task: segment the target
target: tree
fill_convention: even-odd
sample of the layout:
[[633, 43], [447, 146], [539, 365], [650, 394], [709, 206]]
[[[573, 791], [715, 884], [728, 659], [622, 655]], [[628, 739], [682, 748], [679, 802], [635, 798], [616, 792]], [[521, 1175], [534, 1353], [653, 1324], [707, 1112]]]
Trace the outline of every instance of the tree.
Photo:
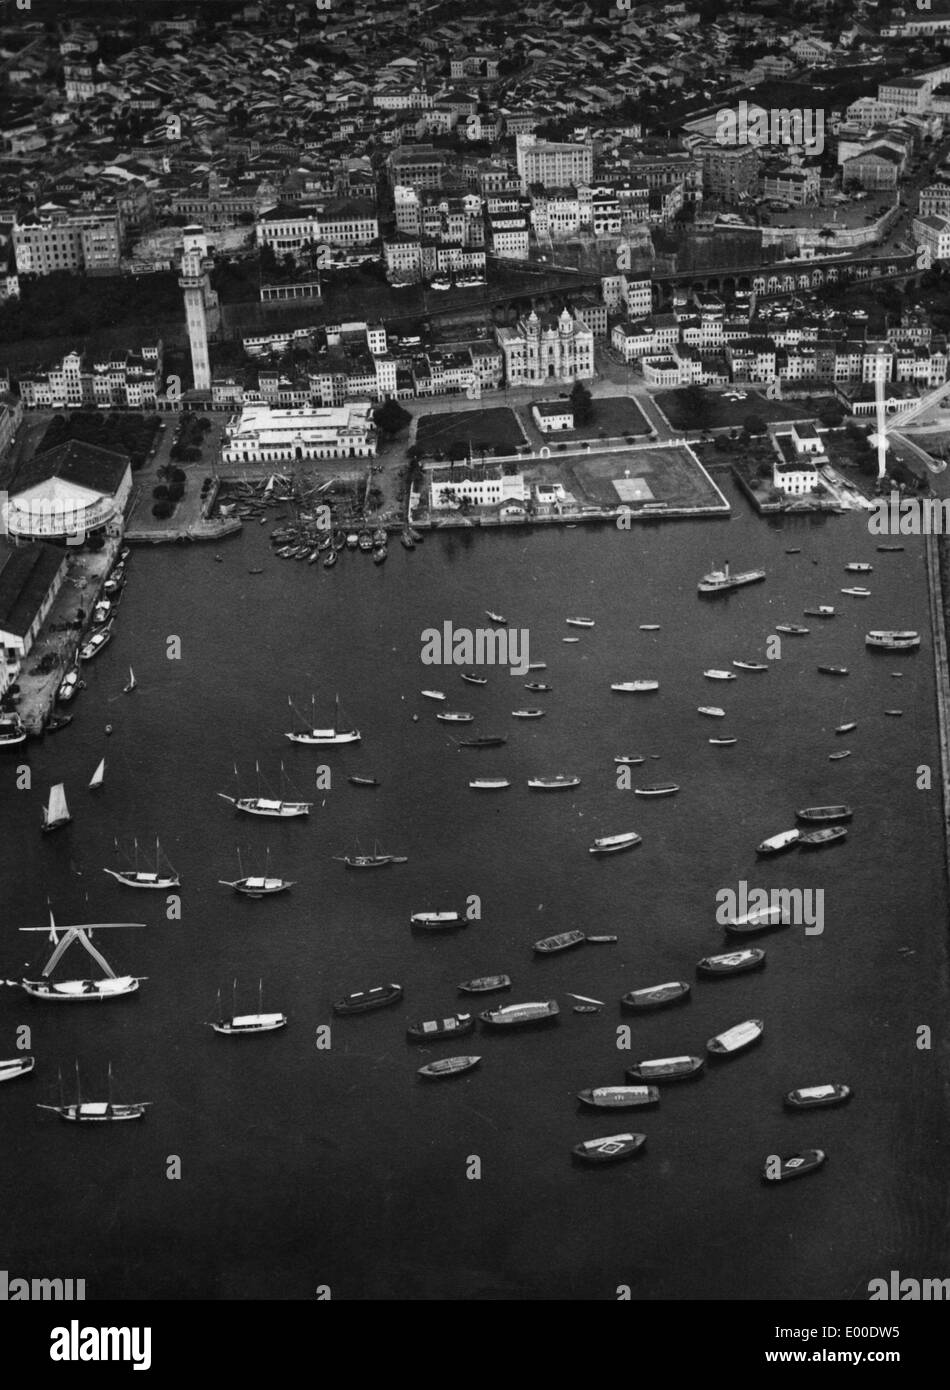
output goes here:
[[403, 409], [396, 400], [389, 399], [375, 409], [373, 418], [378, 429], [385, 435], [394, 436], [404, 429], [410, 424], [412, 417], [409, 412]]
[[696, 384], [691, 384], [682, 389], [679, 393], [679, 399], [682, 404], [684, 416], [692, 426], [698, 429], [704, 429], [712, 423], [713, 413], [713, 403], [707, 391], [702, 387]]
[[570, 395], [570, 402], [573, 409], [575, 426], [583, 426], [589, 424], [593, 417], [593, 401], [590, 391], [579, 381], [573, 385]]
[[766, 425], [761, 416], [754, 414], [750, 414], [745, 419], [743, 427], [745, 433], [747, 437], [762, 435], [766, 433]]
[[171, 502], [167, 500], [160, 500], [155, 503], [152, 509], [152, 515], [157, 519], [166, 519], [171, 516], [173, 510], [173, 506]]

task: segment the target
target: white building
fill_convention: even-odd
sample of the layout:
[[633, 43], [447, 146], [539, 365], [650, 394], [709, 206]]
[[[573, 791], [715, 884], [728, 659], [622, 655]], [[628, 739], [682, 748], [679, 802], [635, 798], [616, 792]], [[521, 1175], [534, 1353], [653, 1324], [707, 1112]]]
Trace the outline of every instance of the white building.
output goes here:
[[379, 223], [371, 203], [359, 200], [332, 200], [305, 206], [283, 205], [262, 214], [257, 225], [257, 240], [259, 245], [269, 245], [279, 259], [286, 254], [296, 255], [311, 242], [338, 247], [367, 246], [379, 240]]
[[521, 318], [515, 328], [496, 327], [496, 337], [504, 355], [506, 379], [509, 385], [543, 384], [553, 380], [568, 383], [592, 378], [594, 374], [594, 336], [591, 330], [565, 308], [558, 319], [546, 318], [542, 321], [534, 311], [526, 318]]
[[787, 495], [803, 495], [813, 492], [818, 485], [819, 477], [817, 464], [809, 457], [803, 456], [792, 460], [776, 460], [773, 466], [773, 487]]
[[481, 507], [498, 506], [505, 503], [526, 503], [530, 496], [523, 474], [505, 474], [500, 466], [487, 465], [484, 469], [472, 464], [467, 473], [458, 468], [456, 477], [452, 470], [444, 467], [429, 469], [430, 509], [435, 510], [457, 510], [460, 502], [464, 498], [473, 506]]
[[277, 463], [336, 457], [374, 457], [378, 448], [370, 401], [351, 401], [338, 407], [324, 408], [275, 409], [267, 405], [245, 405], [238, 420], [227, 426], [222, 458], [225, 463], [266, 462]]
[[574, 429], [574, 413], [572, 408], [558, 401], [538, 402], [532, 405], [531, 412], [537, 427], [542, 433], [547, 433]]
[[33, 458], [18, 468], [9, 486], [9, 493], [0, 513], [0, 522], [6, 533], [18, 538], [61, 541], [79, 538], [121, 524], [131, 489], [131, 465], [126, 455], [75, 440], [70, 440]]
[[926, 248], [929, 253], [929, 263], [950, 258], [950, 219], [942, 216], [933, 215], [924, 217], [915, 217], [912, 226], [918, 246]]

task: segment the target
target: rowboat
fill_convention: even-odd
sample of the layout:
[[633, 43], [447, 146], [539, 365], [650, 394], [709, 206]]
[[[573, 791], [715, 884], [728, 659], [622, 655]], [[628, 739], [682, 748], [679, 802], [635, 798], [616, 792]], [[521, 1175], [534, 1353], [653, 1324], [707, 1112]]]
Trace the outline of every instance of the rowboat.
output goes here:
[[427, 1079], [439, 1079], [449, 1076], [457, 1075], [472, 1069], [480, 1063], [480, 1056], [471, 1056], [445, 1058], [426, 1064], [418, 1069], [418, 1076]]
[[827, 1083], [821, 1085], [790, 1090], [784, 1097], [784, 1104], [790, 1109], [807, 1109], [839, 1105], [851, 1098], [852, 1090], [845, 1084]]
[[368, 990], [354, 992], [333, 1004], [333, 1013], [340, 1015], [364, 1012], [394, 1004], [402, 998], [403, 991], [400, 985], [392, 983], [373, 987]]
[[738, 669], [755, 672], [763, 672], [768, 670], [768, 664], [751, 662], [739, 660], [733, 660], [732, 665]]
[[705, 1062], [702, 1057], [686, 1055], [640, 1061], [626, 1069], [627, 1076], [637, 1082], [649, 1082], [662, 1083], [683, 1080], [699, 1075], [704, 1070]]
[[710, 738], [707, 740], [709, 744], [720, 746], [729, 746], [733, 745], [738, 741], [736, 737], [727, 737], [725, 738]]
[[641, 764], [645, 762], [644, 756], [638, 755], [617, 755], [613, 760], [615, 764], [628, 766]]
[[556, 1021], [559, 1013], [559, 1007], [556, 1000], [551, 1000], [513, 1004], [484, 1011], [479, 1016], [485, 1024], [498, 1027], [511, 1027], [549, 1021]]
[[707, 1050], [712, 1054], [718, 1056], [732, 1056], [746, 1049], [760, 1040], [764, 1032], [764, 1022], [758, 1019], [751, 1019], [742, 1022], [707, 1040]]
[[766, 1161], [762, 1171], [762, 1176], [765, 1181], [774, 1182], [788, 1181], [815, 1171], [826, 1161], [826, 1153], [820, 1149], [807, 1149], [788, 1157], [776, 1160], [776, 1156], [770, 1156]]
[[726, 711], [719, 707], [698, 707], [697, 712], [708, 717], [715, 717], [720, 718], [725, 717]]
[[845, 595], [861, 597], [866, 597], [871, 595], [871, 591], [865, 587], [855, 586], [854, 587], [842, 588], [840, 592]]
[[801, 836], [800, 829], [790, 829], [767, 838], [757, 846], [756, 852], [760, 855], [770, 855], [779, 853], [797, 843]]
[[899, 709], [885, 709], [883, 713], [887, 716], [896, 717], [902, 717], [903, 711]]
[[455, 711], [437, 712], [436, 719], [443, 722], [464, 723], [473, 722], [474, 718], [473, 714], [467, 712]]
[[496, 790], [508, 788], [511, 784], [509, 780], [503, 779], [476, 779], [469, 781], [468, 785], [470, 789], [487, 790]]
[[641, 1150], [646, 1141], [646, 1135], [640, 1134], [624, 1133], [585, 1141], [574, 1146], [572, 1151], [575, 1157], [586, 1163], [601, 1164], [631, 1158]]
[[830, 760], [841, 760], [852, 755], [849, 749], [841, 752], [828, 755]]
[[854, 730], [857, 726], [855, 721], [843, 723], [834, 729], [835, 734], [845, 734]]
[[419, 693], [424, 697], [437, 701], [443, 701], [447, 698], [444, 692], [436, 690], [423, 690]]
[[535, 941], [533, 948], [535, 952], [543, 954], [550, 954], [569, 949], [583, 944], [586, 939], [586, 934], [578, 930], [572, 930]]
[[799, 624], [787, 624], [778, 624], [774, 627], [776, 632], [792, 635], [807, 635], [811, 630]]
[[809, 822], [842, 822], [853, 818], [853, 811], [850, 806], [843, 804], [836, 805], [808, 807], [797, 810], [796, 815], [798, 819]]
[[512, 711], [512, 717], [524, 719], [536, 719], [541, 717], [547, 712], [541, 709], [519, 709]]
[[355, 775], [350, 775], [347, 780], [351, 784], [355, 786], [362, 786], [375, 787], [379, 786], [379, 780], [373, 777], [367, 777]]
[[578, 1099], [581, 1103], [595, 1108], [616, 1109], [627, 1109], [658, 1104], [660, 1099], [659, 1087], [653, 1086], [602, 1086], [585, 1089], [578, 1093]]
[[847, 836], [848, 832], [845, 826], [835, 825], [802, 835], [800, 841], [800, 847], [804, 849], [813, 849], [820, 848], [843, 839]]
[[407, 1035], [411, 1040], [424, 1042], [449, 1036], [461, 1036], [473, 1030], [475, 1026], [475, 1017], [470, 1014], [457, 1014], [442, 1019], [422, 1021], [408, 1026]]
[[527, 785], [533, 789], [549, 790], [570, 788], [579, 785], [581, 778], [561, 774], [552, 778], [535, 778], [529, 779]]
[[610, 687], [612, 691], [619, 693], [647, 693], [655, 691], [659, 688], [659, 681], [650, 679], [628, 682], [612, 683]]
[[593, 855], [605, 855], [619, 852], [625, 849], [630, 848], [641, 842], [641, 837], [635, 832], [626, 832], [596, 839], [589, 848], [589, 853]]
[[492, 622], [499, 625], [507, 625], [508, 621], [507, 618], [497, 613], [490, 610], [485, 610], [486, 615], [489, 619]]
[[493, 735], [482, 735], [469, 740], [462, 740], [459, 744], [459, 748], [473, 748], [471, 749], [496, 747], [504, 745], [507, 741], [507, 736]]
[[708, 679], [723, 681], [730, 681], [736, 679], [735, 672], [713, 669], [703, 671], [704, 676]]
[[647, 786], [634, 788], [635, 794], [642, 796], [662, 796], [674, 794], [680, 789], [678, 784], [668, 783], [657, 783]]
[[461, 679], [472, 684], [481, 686], [486, 685], [488, 681], [488, 677], [481, 677], [471, 672], [461, 672]]
[[642, 988], [625, 993], [620, 1000], [622, 1007], [629, 1010], [639, 1010], [660, 1008], [679, 1001], [685, 1001], [690, 993], [690, 985], [682, 981], [674, 981], [651, 987]]
[[714, 977], [739, 973], [760, 968], [765, 964], [766, 952], [759, 948], [749, 948], [742, 950], [718, 954], [702, 958], [697, 965], [697, 973], [707, 976]]
[[510, 976], [503, 974], [478, 977], [472, 980], [460, 983], [457, 987], [460, 993], [469, 994], [477, 994], [503, 991], [511, 988], [512, 982]]
[[644, 631], [656, 631], [660, 630], [660, 624], [639, 624], [639, 630]]
[[593, 628], [595, 625], [595, 620], [578, 617], [564, 619], [567, 625], [580, 628]]

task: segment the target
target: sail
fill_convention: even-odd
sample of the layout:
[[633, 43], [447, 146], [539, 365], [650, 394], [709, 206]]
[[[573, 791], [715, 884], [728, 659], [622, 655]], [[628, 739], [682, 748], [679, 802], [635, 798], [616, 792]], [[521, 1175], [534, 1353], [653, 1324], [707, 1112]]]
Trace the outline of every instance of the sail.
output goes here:
[[104, 780], [105, 760], [104, 757], [99, 763], [96, 768], [89, 783], [89, 788], [94, 789], [101, 786]]
[[46, 823], [50, 824], [70, 819], [65, 795], [64, 784], [55, 784], [51, 789], [46, 814]]
[[129, 680], [125, 689], [129, 692], [135, 689], [137, 684], [133, 669], [130, 665], [129, 670]]

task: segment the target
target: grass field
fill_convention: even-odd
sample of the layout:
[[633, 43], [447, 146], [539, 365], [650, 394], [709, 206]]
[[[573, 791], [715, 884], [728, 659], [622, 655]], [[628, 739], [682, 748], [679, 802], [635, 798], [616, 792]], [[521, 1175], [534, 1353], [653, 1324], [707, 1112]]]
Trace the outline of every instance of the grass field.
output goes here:
[[416, 443], [425, 457], [436, 458], [441, 453], [447, 456], [451, 446], [457, 443], [470, 446], [476, 457], [484, 446], [489, 453], [512, 454], [527, 441], [512, 409], [501, 407], [458, 412], [451, 412], [421, 416], [417, 424]]
[[653, 449], [649, 448], [563, 460], [561, 466], [570, 479], [576, 496], [602, 507], [629, 506], [633, 512], [648, 502], [661, 502], [671, 507], [722, 506], [722, 499], [689, 451], [680, 446]]
[[746, 398], [739, 400], [728, 399], [722, 393], [704, 391], [707, 414], [699, 421], [689, 409], [689, 399], [679, 390], [662, 391], [655, 394], [654, 399], [674, 429], [697, 431], [704, 428], [741, 428], [750, 415], [758, 416], [767, 423], [814, 418], [819, 410], [831, 402], [831, 397], [818, 397], [785, 401], [768, 399], [763, 393], [743, 387], [738, 387], [746, 392]]
[[651, 426], [634, 400], [624, 396], [594, 397], [592, 421], [588, 424], [568, 431], [557, 431], [543, 435], [535, 426], [530, 405], [523, 406], [521, 412], [531, 438], [554, 449], [558, 443], [568, 443], [586, 440], [594, 441], [598, 438], [621, 439], [627, 436], [642, 436], [650, 433]]

